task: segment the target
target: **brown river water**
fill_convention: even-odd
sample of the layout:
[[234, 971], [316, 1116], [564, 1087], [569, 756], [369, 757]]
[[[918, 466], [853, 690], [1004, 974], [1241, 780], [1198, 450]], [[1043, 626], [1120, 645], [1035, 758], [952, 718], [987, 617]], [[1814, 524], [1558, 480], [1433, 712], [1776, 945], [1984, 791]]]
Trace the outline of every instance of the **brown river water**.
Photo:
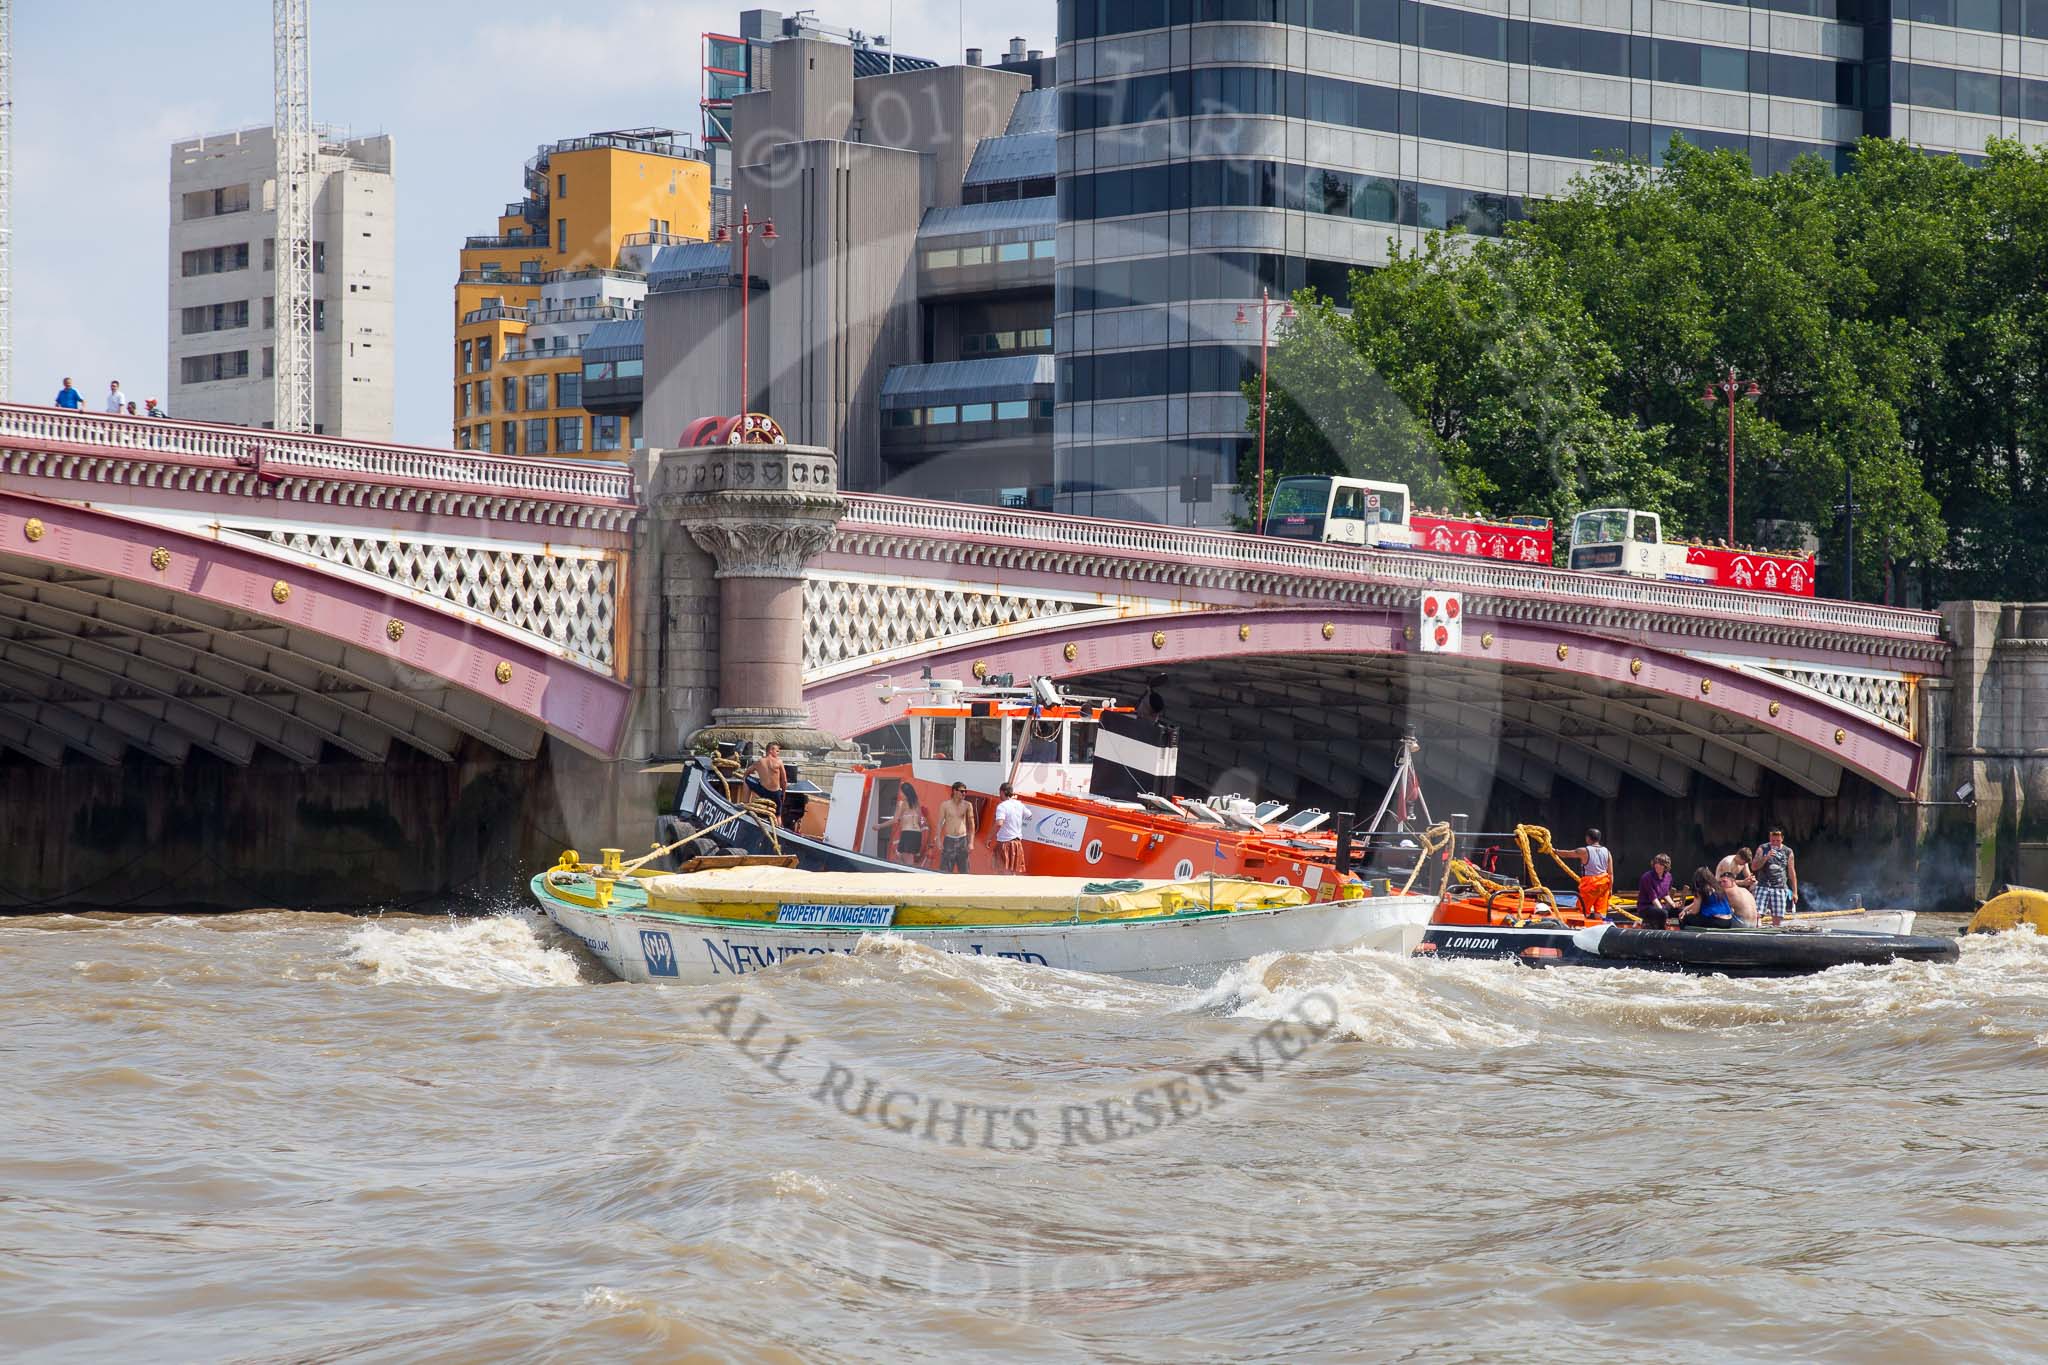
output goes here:
[[1765, 983], [1411, 960], [1363, 952], [1262, 958], [1207, 989], [1139, 985], [892, 945], [748, 976], [728, 990], [616, 985], [547, 927], [510, 910], [495, 918], [61, 917], [0, 921], [7, 1106], [0, 1113], [0, 1349], [24, 1360], [451, 1361], [583, 1359], [1613, 1360], [2022, 1360], [2048, 1349], [2048, 940], [1970, 940], [1961, 961]]

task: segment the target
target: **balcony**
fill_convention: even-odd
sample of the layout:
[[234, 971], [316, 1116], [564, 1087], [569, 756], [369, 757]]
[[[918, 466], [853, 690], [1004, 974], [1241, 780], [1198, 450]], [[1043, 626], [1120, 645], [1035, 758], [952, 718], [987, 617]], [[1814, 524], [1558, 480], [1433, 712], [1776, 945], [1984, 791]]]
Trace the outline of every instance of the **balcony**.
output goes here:
[[499, 305], [490, 305], [468, 312], [463, 316], [462, 325], [466, 326], [501, 321], [524, 323], [530, 322], [530, 312], [525, 306]]
[[588, 322], [625, 321], [638, 316], [638, 308], [608, 304], [549, 310], [530, 310], [524, 319], [536, 325], [543, 325]]
[[479, 270], [464, 270], [458, 274], [458, 284], [470, 285], [483, 284], [497, 284], [536, 287], [542, 283], [546, 277], [542, 273], [529, 271]]
[[702, 239], [670, 232], [638, 232], [627, 234], [620, 239], [621, 250], [639, 247], [685, 245], [699, 243]]
[[690, 141], [687, 135], [671, 129], [650, 128], [601, 133], [557, 142], [543, 147], [536, 161], [552, 155], [606, 148], [692, 160], [703, 160], [703, 155]]
[[470, 250], [544, 248], [549, 244], [548, 234], [544, 232], [498, 236], [473, 236], [466, 238], [463, 249]]
[[499, 364], [515, 364], [525, 362], [545, 362], [557, 360], [580, 360], [583, 350], [582, 346], [568, 346], [561, 348], [543, 348], [507, 349], [499, 359]]
[[644, 274], [628, 270], [592, 267], [577, 269], [558, 269], [544, 272], [540, 278], [542, 283], [554, 283], [590, 279], [613, 279], [637, 282], [645, 280]]

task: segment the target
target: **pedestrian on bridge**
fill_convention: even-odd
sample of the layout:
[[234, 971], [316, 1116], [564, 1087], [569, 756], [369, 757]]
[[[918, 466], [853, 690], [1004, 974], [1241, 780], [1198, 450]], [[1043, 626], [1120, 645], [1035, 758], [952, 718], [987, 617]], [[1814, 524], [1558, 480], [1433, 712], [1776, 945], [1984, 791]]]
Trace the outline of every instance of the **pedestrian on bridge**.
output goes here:
[[118, 379], [110, 381], [110, 387], [104, 410], [112, 415], [125, 415], [128, 408], [128, 401]]
[[151, 397], [145, 400], [145, 415], [157, 418], [168, 418], [168, 411], [161, 406], [158, 399]]
[[77, 411], [83, 408], [83, 398], [79, 391], [74, 387], [72, 378], [67, 376], [63, 379], [61, 388], [55, 399], [55, 405], [62, 409]]

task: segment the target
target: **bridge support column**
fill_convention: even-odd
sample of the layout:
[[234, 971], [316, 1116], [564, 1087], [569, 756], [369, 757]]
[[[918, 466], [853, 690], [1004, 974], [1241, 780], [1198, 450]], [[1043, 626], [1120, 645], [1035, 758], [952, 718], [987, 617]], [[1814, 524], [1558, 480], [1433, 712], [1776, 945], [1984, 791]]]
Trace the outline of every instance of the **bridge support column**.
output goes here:
[[1993, 894], [2006, 883], [2048, 887], [2048, 605], [1968, 601], [1946, 604], [1941, 609], [1954, 645], [1946, 734], [1930, 734], [1930, 743], [1946, 742], [1929, 797], [1946, 801], [1965, 782], [1973, 787], [1974, 809], [1968, 813], [1973, 866], [1963, 869], [1979, 899]]
[[793, 446], [719, 446], [662, 453], [660, 511], [680, 524], [714, 561], [718, 593], [718, 700], [709, 725], [691, 737], [692, 748], [726, 739], [782, 744], [785, 749], [820, 755], [838, 754], [844, 747], [840, 741], [813, 728], [803, 693], [803, 575], [807, 564], [827, 546], [842, 512], [836, 457], [828, 449]]

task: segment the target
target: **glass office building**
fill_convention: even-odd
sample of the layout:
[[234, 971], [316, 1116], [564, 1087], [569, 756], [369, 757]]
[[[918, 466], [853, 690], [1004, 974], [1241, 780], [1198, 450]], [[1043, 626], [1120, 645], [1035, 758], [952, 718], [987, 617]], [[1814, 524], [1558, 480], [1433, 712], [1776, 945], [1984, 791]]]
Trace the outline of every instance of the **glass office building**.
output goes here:
[[[1389, 0], [1060, 0], [1054, 482], [1058, 510], [1154, 521], [1221, 523], [1232, 513], [1239, 460], [1248, 442], [1240, 381], [1258, 353], [1257, 308], [1241, 307], [1309, 285], [1341, 297], [1349, 270], [1385, 262], [1390, 239], [1414, 248], [1427, 232], [1456, 225], [1487, 235], [1609, 153], [1657, 162], [1674, 133], [1702, 146], [1738, 149], [1764, 172], [1811, 153], [1837, 163], [1863, 134], [1899, 137], [1934, 152], [1980, 155], [1989, 137], [2048, 141], [2048, 0], [1475, 0], [1467, 5]], [[1211, 501], [1183, 504], [1187, 475], [1214, 481]]]

